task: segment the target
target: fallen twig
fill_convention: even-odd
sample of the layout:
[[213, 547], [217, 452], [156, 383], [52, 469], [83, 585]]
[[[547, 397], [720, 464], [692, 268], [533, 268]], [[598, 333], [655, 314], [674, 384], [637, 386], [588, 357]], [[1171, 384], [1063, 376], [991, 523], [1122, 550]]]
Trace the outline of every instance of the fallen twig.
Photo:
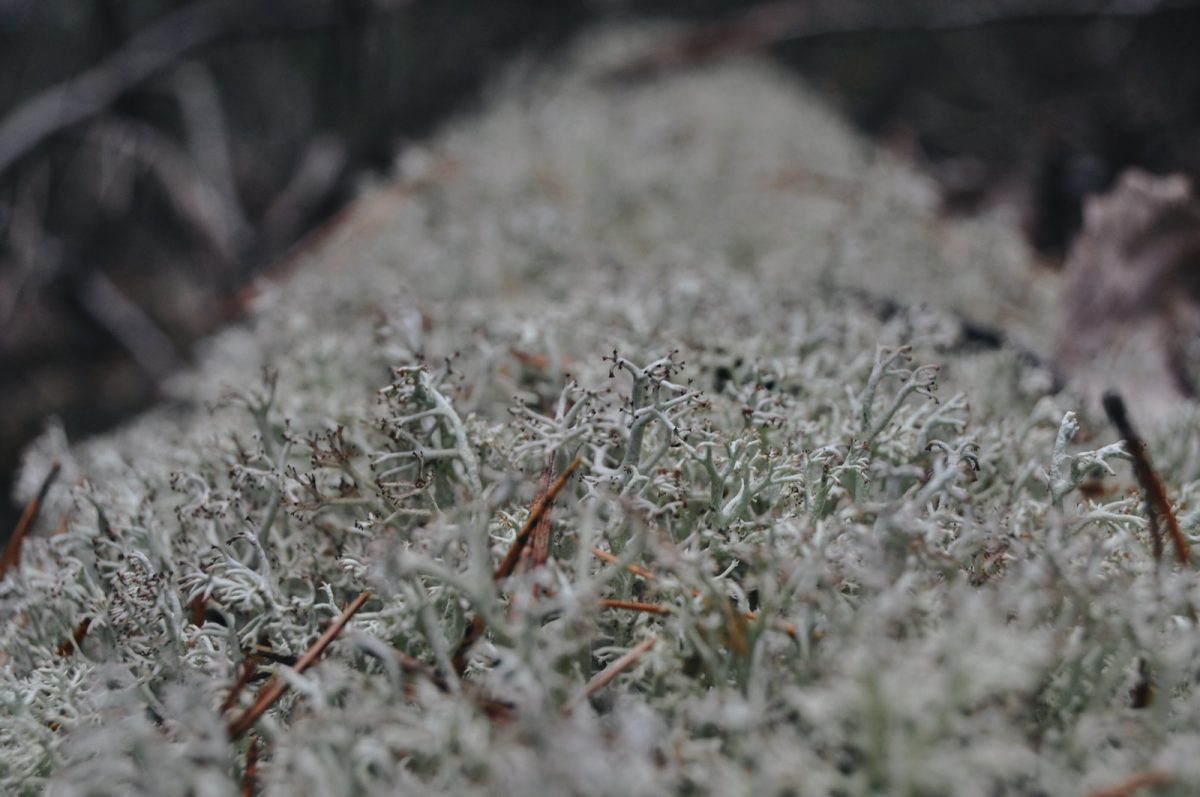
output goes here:
[[[302, 673], [317, 660], [346, 624], [371, 596], [370, 591], [364, 591], [356, 597], [322, 635], [296, 663], [292, 669], [297, 674]], [[240, 717], [229, 724], [228, 731], [231, 738], [236, 739], [245, 733], [282, 695], [287, 689], [286, 682], [276, 677], [262, 688], [254, 702]]]
[[51, 486], [61, 471], [61, 463], [55, 462], [44, 479], [38, 493], [26, 506], [0, 557], [0, 579], [10, 570], [19, 566], [23, 541], [35, 523]]

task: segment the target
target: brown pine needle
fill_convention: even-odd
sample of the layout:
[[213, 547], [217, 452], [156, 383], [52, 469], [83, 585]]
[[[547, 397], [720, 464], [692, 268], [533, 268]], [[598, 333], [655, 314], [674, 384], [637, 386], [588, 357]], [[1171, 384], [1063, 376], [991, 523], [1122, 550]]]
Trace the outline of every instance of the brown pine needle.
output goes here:
[[[795, 625], [786, 621], [780, 620], [776, 620], [771, 623], [771, 627], [785, 634], [794, 639], [798, 638], [798, 631]], [[753, 623], [758, 617], [758, 613], [754, 611], [749, 611], [744, 614], [746, 620]]]
[[256, 643], [253, 647], [252, 652], [264, 659], [279, 664], [283, 664], [287, 666], [294, 666], [298, 660], [296, 656], [290, 654], [278, 652], [268, 644]]
[[241, 797], [254, 797], [257, 791], [257, 768], [259, 741], [255, 736], [251, 735], [247, 751], [246, 764], [243, 774], [241, 789]]
[[[656, 576], [653, 572], [634, 564], [630, 564], [625, 567], [627, 571], [646, 580], [655, 580]], [[593, 547], [591, 551], [593, 555], [605, 562], [615, 565], [619, 564], [619, 559], [612, 554], [597, 547]]]
[[604, 608], [621, 609], [654, 614], [666, 614], [670, 613], [669, 608], [661, 605], [641, 602], [609, 599], [603, 599], [598, 603]]
[[[496, 724], [506, 723], [513, 718], [515, 710], [514, 706], [506, 702], [492, 698], [480, 690], [471, 688], [472, 684], [464, 684], [463, 693], [471, 698], [482, 713]], [[449, 694], [451, 690], [443, 677], [432, 667], [419, 660], [400, 651], [394, 651], [396, 661], [406, 675], [425, 678], [441, 693]], [[411, 698], [415, 693], [414, 685], [411, 681], [405, 684], [405, 696]]]
[[44, 479], [38, 493], [26, 506], [0, 557], [0, 579], [10, 570], [18, 566], [20, 562], [22, 544], [30, 529], [34, 526], [49, 490], [61, 471], [61, 463], [55, 462]]
[[[576, 469], [582, 464], [582, 458], [577, 455], [558, 478], [542, 493], [533, 502], [528, 517], [512, 543], [507, 554], [493, 575], [493, 581], [499, 582], [512, 574], [532, 536], [535, 529], [549, 510], [558, 494], [566, 485]], [[452, 666], [457, 674], [462, 675], [465, 671], [471, 649], [486, 629], [481, 616], [477, 615], [472, 618], [452, 658]]]
[[[551, 538], [552, 525], [549, 507], [547, 507], [533, 528], [531, 541], [527, 549], [531, 552], [531, 568], [537, 568], [542, 566], [548, 561]], [[551, 485], [552, 469], [549, 465], [542, 473], [543, 486], [540, 498], [547, 494]]]
[[493, 579], [499, 581], [511, 575], [522, 552], [529, 542], [534, 530], [553, 503], [559, 492], [564, 488], [576, 469], [582, 464], [582, 457], [576, 456], [559, 477], [550, 485], [548, 489], [533, 502], [528, 517], [513, 542], [508, 553], [495, 572]]
[[1136, 477], [1144, 492], [1156, 561], [1161, 560], [1163, 547], [1159, 523], [1161, 518], [1166, 524], [1172, 540], [1178, 560], [1185, 566], [1190, 566], [1190, 551], [1188, 543], [1181, 530], [1163, 484], [1155, 472], [1145, 448], [1145, 444], [1132, 426], [1123, 399], [1113, 391], [1103, 395], [1102, 402], [1106, 413], [1124, 440], [1132, 458]]
[[[240, 717], [229, 724], [228, 731], [232, 739], [240, 738], [282, 695], [287, 689], [286, 682], [278, 678], [274, 678], [262, 688], [254, 702]], [[371, 596], [370, 591], [363, 591], [347, 607], [322, 635], [297, 662], [292, 669], [298, 674], [303, 672], [315, 662], [353, 616]]]
[[1172, 779], [1167, 773], [1152, 770], [1138, 774], [1121, 783], [1102, 790], [1091, 792], [1088, 797], [1129, 797], [1142, 789], [1166, 785], [1170, 783]]
[[[601, 606], [608, 608], [622, 608], [663, 614], [668, 613], [667, 609], [649, 604], [639, 604], [605, 599], [601, 601]], [[777, 620], [770, 623], [772, 628], [785, 634], [794, 639], [798, 638], [799, 632], [794, 624], [781, 620]], [[627, 571], [649, 581], [655, 580], [656, 576], [653, 572], [636, 565], [631, 564], [626, 566]], [[610, 564], [619, 564], [619, 559], [612, 554], [597, 547], [593, 547], [591, 551], [597, 558]], [[749, 611], [744, 614], [746, 620], [752, 622], [757, 619], [757, 612]], [[699, 595], [699, 591], [692, 591], [693, 597]], [[643, 608], [650, 606], [654, 608]]]
[[563, 708], [564, 713], [569, 713], [574, 705], [598, 692], [613, 681], [623, 672], [628, 669], [656, 644], [658, 637], [650, 636], [622, 656], [611, 663], [589, 680], [580, 694]]
[[[553, 525], [551, 521], [551, 513], [549, 508], [541, 517], [533, 529], [530, 542], [523, 551], [517, 568], [527, 571], [533, 571], [544, 566], [548, 562], [552, 537]], [[535, 501], [543, 497], [549, 489], [553, 475], [552, 465], [548, 465], [542, 472], [542, 487]], [[535, 583], [532, 589], [532, 593], [535, 598], [539, 597], [543, 592], [541, 584]]]
[[243, 660], [237, 679], [219, 708], [219, 713], [224, 714], [230, 710], [236, 703], [241, 693], [249, 683], [257, 671], [259, 662], [259, 657], [252, 653]]

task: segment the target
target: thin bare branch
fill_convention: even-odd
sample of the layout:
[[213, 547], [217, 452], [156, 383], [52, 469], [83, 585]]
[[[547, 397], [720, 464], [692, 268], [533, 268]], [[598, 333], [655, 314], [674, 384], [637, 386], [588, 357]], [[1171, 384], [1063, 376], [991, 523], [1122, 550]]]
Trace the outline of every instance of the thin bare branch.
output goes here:
[[282, 6], [269, 2], [249, 3], [242, 0], [210, 0], [210, 2], [192, 4], [167, 15], [130, 39], [125, 46], [92, 68], [40, 92], [0, 120], [0, 175], [49, 137], [102, 112], [125, 93], [183, 60], [199, 47], [223, 37], [252, 32], [266, 33], [328, 25], [328, 11], [332, 4], [326, 0], [295, 1]]
[[1023, 20], [1089, 18], [1143, 17], [1180, 8], [1194, 7], [1194, 0], [994, 0], [987, 2], [928, 0], [901, 3], [837, 0], [783, 0], [759, 5], [716, 22], [697, 24], [652, 52], [623, 65], [608, 75], [615, 80], [634, 78], [674, 69], [737, 53], [747, 52], [783, 43], [838, 34], [968, 29]]
[[79, 300], [89, 315], [109, 332], [126, 350], [146, 375], [157, 384], [182, 365], [182, 361], [170, 339], [148, 315], [134, 302], [127, 298], [113, 282], [99, 270], [92, 270], [79, 289]]
[[192, 50], [220, 33], [244, 5], [236, 0], [218, 0], [214, 2], [188, 6], [167, 16], [135, 37], [122, 49], [90, 70], [43, 91], [9, 114], [0, 124], [0, 174], [36, 147], [47, 137], [104, 110], [122, 94], [176, 62]]

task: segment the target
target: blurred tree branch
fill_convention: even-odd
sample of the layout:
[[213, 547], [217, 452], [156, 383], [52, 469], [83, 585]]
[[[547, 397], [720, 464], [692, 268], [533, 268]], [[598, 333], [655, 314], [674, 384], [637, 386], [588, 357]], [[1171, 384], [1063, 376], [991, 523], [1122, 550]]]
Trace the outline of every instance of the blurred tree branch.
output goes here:
[[[213, 0], [191, 5], [167, 15], [130, 39], [126, 45], [91, 69], [47, 89], [30, 98], [0, 121], [0, 175], [48, 137], [103, 111], [124, 93], [183, 60], [196, 48], [228, 36], [304, 28], [328, 21], [340, 0], [305, 0], [283, 4], [268, 2], [249, 3], [237, 0]], [[393, 13], [396, 8], [390, 7], [382, 13]]]
[[1031, 20], [1084, 18], [1139, 17], [1197, 6], [1196, 0], [953, 0], [777, 0], [745, 10], [719, 21], [695, 24], [665, 46], [618, 68], [610, 76], [617, 79], [632, 78], [666, 69], [680, 67], [732, 53], [749, 51], [782, 43], [830, 35], [876, 32], [944, 31]]

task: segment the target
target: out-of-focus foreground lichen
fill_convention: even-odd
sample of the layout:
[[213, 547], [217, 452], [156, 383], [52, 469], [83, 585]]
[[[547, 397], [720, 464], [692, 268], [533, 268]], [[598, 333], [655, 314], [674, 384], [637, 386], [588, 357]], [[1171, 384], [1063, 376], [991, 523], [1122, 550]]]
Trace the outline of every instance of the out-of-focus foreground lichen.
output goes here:
[[[0, 791], [6, 794], [219, 795], [242, 789], [251, 744], [257, 755], [255, 787], [265, 794], [1083, 795], [1140, 778], [1163, 794], [1189, 794], [1200, 779], [1200, 636], [1196, 576], [1169, 558], [1155, 564], [1144, 514], [1114, 432], [1061, 395], [1028, 351], [1045, 343], [1052, 326], [1046, 292], [1002, 223], [939, 221], [928, 186], [851, 135], [799, 88], [760, 62], [735, 62], [630, 86], [596, 79], [625, 45], [619, 34], [590, 42], [556, 76], [525, 79], [401, 164], [398, 183], [372, 191], [340, 227], [262, 295], [254, 322], [213, 339], [202, 366], [174, 384], [175, 400], [110, 437], [70, 448], [51, 431], [27, 456], [24, 494], [30, 495], [55, 459], [64, 470], [18, 568], [0, 584]], [[1150, 441], [1187, 535], [1200, 517], [1200, 451], [1183, 420]], [[548, 556], [525, 555], [510, 578], [492, 580], [541, 490], [578, 455], [582, 463], [552, 504]], [[231, 740], [226, 729], [265, 684], [256, 677], [229, 697], [250, 662], [289, 687], [246, 736]], [[317, 664], [299, 675], [288, 667], [364, 589], [373, 594]], [[485, 628], [460, 675], [453, 659], [475, 617]], [[979, 325], [1005, 330], [1000, 346], [979, 346]], [[610, 683], [588, 682], [633, 649]]]

